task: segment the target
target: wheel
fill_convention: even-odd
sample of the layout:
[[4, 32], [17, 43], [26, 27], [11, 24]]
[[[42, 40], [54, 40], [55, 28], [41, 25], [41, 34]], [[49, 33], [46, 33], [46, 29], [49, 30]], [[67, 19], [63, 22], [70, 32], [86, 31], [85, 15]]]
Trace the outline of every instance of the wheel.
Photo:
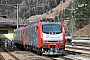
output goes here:
[[43, 54], [44, 53], [40, 52], [40, 56], [43, 56]]
[[39, 48], [41, 49], [38, 49], [38, 52], [40, 56], [43, 56], [43, 48]]
[[28, 51], [29, 50], [28, 46], [25, 46], [25, 50]]

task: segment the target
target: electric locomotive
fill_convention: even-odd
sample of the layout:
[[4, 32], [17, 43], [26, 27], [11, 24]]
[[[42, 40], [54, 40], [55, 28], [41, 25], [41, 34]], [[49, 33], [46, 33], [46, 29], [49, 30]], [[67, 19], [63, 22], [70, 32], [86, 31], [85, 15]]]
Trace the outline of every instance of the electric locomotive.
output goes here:
[[65, 32], [64, 25], [62, 23], [58, 22], [35, 22], [33, 23], [32, 23], [27, 26], [26, 27], [24, 33], [25, 38], [26, 40], [24, 41], [27, 41], [27, 44], [25, 44], [25, 47], [29, 49], [30, 50], [31, 50], [35, 51], [41, 55], [58, 55], [63, 53], [65, 49], [65, 41], [66, 43], [65, 36]]
[[14, 31], [14, 44], [19, 48], [23, 48], [25, 46], [25, 42], [24, 33], [25, 27], [21, 27], [17, 29]]

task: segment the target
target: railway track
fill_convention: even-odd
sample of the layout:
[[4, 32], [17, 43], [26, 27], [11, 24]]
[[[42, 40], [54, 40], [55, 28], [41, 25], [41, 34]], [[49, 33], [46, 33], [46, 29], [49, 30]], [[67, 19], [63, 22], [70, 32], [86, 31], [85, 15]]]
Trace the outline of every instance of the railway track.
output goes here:
[[1, 54], [0, 52], [1, 56], [0, 57], [1, 59], [0, 60], [54, 60], [51, 58], [47, 58], [43, 56], [40, 56], [32, 52], [25, 51], [17, 50], [17, 49], [13, 51], [12, 52], [11, 48], [5, 48], [5, 49], [0, 47]]
[[1, 54], [0, 55], [0, 60], [5, 60]]
[[[3, 57], [2, 57], [3, 59], [2, 60], [25, 60], [26, 59], [26, 60], [58, 60], [54, 58], [58, 57], [59, 59], [62, 59], [62, 60], [72, 60], [71, 58], [63, 57], [63, 56], [40, 56], [39, 55], [33, 52], [28, 52], [28, 51], [15, 51], [15, 52], [10, 52], [10, 50], [12, 51], [11, 49], [4, 49], [4, 48], [0, 48], [0, 49], [2, 49], [2, 52], [1, 54]], [[8, 55], [9, 58], [6, 57], [5, 55]], [[3, 51], [5, 55], [3, 55]], [[6, 52], [6, 53], [5, 52]], [[10, 55], [10, 56], [9, 56]]]
[[55, 56], [49, 55], [44, 56], [46, 55], [42, 56], [42, 58], [49, 58], [46, 60], [59, 60], [57, 59], [62, 60], [71, 60], [73, 59], [65, 57], [62, 55], [53, 55]]
[[[86, 48], [86, 51], [88, 52], [87, 50], [89, 49], [89, 47], [87, 48], [86, 47], [81, 47], [81, 46], [73, 46], [73, 47], [71, 45], [66, 45], [66, 49], [64, 55], [60, 55], [60, 56], [40, 56], [37, 54], [33, 52], [30, 52], [30, 51], [21, 51], [21, 50], [16, 50], [14, 49], [14, 51], [11, 50], [11, 49], [6, 49], [6, 51], [5, 51], [7, 53], [8, 52], [8, 54], [7, 54], [9, 58], [9, 60], [12, 59], [12, 60], [25, 60], [26, 59], [26, 60], [40, 60], [41, 59], [41, 60], [83, 60], [84, 59], [84, 60], [90, 60], [89, 56], [90, 57], [90, 54], [84, 53], [78, 50], [82, 50], [85, 51], [85, 49], [84, 48]], [[7, 57], [5, 55], [3, 55], [4, 57], [0, 59], [1, 60], [2, 59], [2, 60], [8, 60]], [[70, 50], [70, 49], [73, 49], [73, 50]], [[3, 53], [4, 51], [1, 51]], [[76, 51], [75, 49], [77, 49]], [[12, 57], [14, 55], [14, 57]], [[17, 59], [18, 57], [19, 59]], [[7, 51], [7, 50], [9, 50]], [[9, 56], [9, 55], [11, 55]], [[67, 46], [68, 46], [68, 47]], [[78, 47], [78, 48], [77, 48]], [[1, 49], [1, 48], [0, 49]], [[74, 49], [73, 48], [74, 48]], [[80, 49], [79, 49], [80, 48]], [[6, 59], [5, 58], [6, 58]]]
[[78, 46], [66, 45], [66, 50], [78, 52], [86, 54], [90, 54], [90, 47], [80, 46]]
[[[64, 53], [64, 56], [59, 56], [59, 57], [54, 58], [55, 60], [61, 60], [61, 58], [63, 57], [63, 58], [66, 58], [66, 59], [62, 59], [62, 60], [90, 60], [90, 47], [87, 47], [87, 46], [72, 46], [72, 45], [66, 45], [66, 48], [65, 48], [65, 53]], [[68, 59], [67, 58], [68, 58]], [[70, 59], [69, 59], [70, 58]]]
[[86, 55], [82, 53], [78, 52], [70, 51], [66, 50], [65, 56], [60, 56], [53, 59], [58, 60], [90, 60], [90, 55], [87, 55], [86, 53]]
[[12, 54], [7, 50], [1, 47], [0, 46], [0, 50], [3, 52], [0, 53], [1, 55], [2, 60], [11, 60], [9, 59], [15, 60], [19, 60], [19, 58], [18, 58], [14, 55]]

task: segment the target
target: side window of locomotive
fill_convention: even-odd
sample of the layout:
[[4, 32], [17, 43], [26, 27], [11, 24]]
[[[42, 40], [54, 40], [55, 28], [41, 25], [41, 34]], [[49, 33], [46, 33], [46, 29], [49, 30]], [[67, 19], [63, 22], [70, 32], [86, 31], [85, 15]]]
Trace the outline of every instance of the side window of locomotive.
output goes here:
[[36, 28], [36, 33], [38, 29], [38, 26], [34, 27]]
[[27, 29], [28, 31], [28, 28], [26, 28], [24, 35], [25, 33], [25, 37], [28, 33]]
[[34, 30], [35, 30], [36, 33], [37, 31], [37, 27], [36, 25]]

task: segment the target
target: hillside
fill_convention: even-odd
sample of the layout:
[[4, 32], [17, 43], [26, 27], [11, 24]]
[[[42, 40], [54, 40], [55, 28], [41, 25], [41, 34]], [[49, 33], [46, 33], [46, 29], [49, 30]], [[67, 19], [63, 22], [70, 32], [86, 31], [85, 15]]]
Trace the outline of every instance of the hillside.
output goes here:
[[85, 36], [90, 37], [90, 23], [88, 26], [87, 24], [84, 28], [80, 29], [74, 33], [74, 36], [80, 37], [81, 36]]
[[69, 5], [71, 1], [74, 1], [72, 0], [66, 0], [63, 4], [62, 0], [61, 3], [56, 7], [52, 9], [52, 13], [49, 11], [46, 13], [39, 15], [32, 16], [29, 18], [27, 19], [30, 20], [36, 20], [42, 18], [55, 18], [55, 16], [59, 15], [60, 11], [64, 9]]
[[[65, 9], [70, 4], [70, 2], [72, 2], [72, 0], [66, 0], [66, 2], [64, 3], [61, 2], [58, 6], [52, 9], [53, 12], [51, 14], [49, 10], [47, 15], [47, 13], [45, 13], [41, 15], [35, 15], [35, 16], [31, 16], [30, 18], [28, 18], [28, 20], [36, 20], [41, 18], [55, 18], [55, 16], [57, 16], [60, 13], [61, 10]], [[89, 27], [90, 28], [90, 24], [89, 25], [84, 26], [84, 28], [80, 29], [78, 31], [74, 31], [74, 36], [77, 36], [80, 37], [80, 36], [87, 36], [90, 37], [90, 32], [89, 31], [90, 31]], [[73, 0], [74, 1], [74, 0]]]
[[[49, 10], [56, 7], [60, 2], [62, 0], [1, 0], [0, 3], [0, 15], [7, 15], [7, 18], [10, 18], [14, 20], [16, 19], [16, 17], [17, 13], [16, 15], [17, 7], [17, 2], [18, 4], [18, 11], [19, 15], [18, 16], [20, 20], [24, 20], [30, 17], [31, 16], [38, 14], [40, 14], [44, 13]], [[10, 5], [9, 6], [9, 4], [10, 4]]]

